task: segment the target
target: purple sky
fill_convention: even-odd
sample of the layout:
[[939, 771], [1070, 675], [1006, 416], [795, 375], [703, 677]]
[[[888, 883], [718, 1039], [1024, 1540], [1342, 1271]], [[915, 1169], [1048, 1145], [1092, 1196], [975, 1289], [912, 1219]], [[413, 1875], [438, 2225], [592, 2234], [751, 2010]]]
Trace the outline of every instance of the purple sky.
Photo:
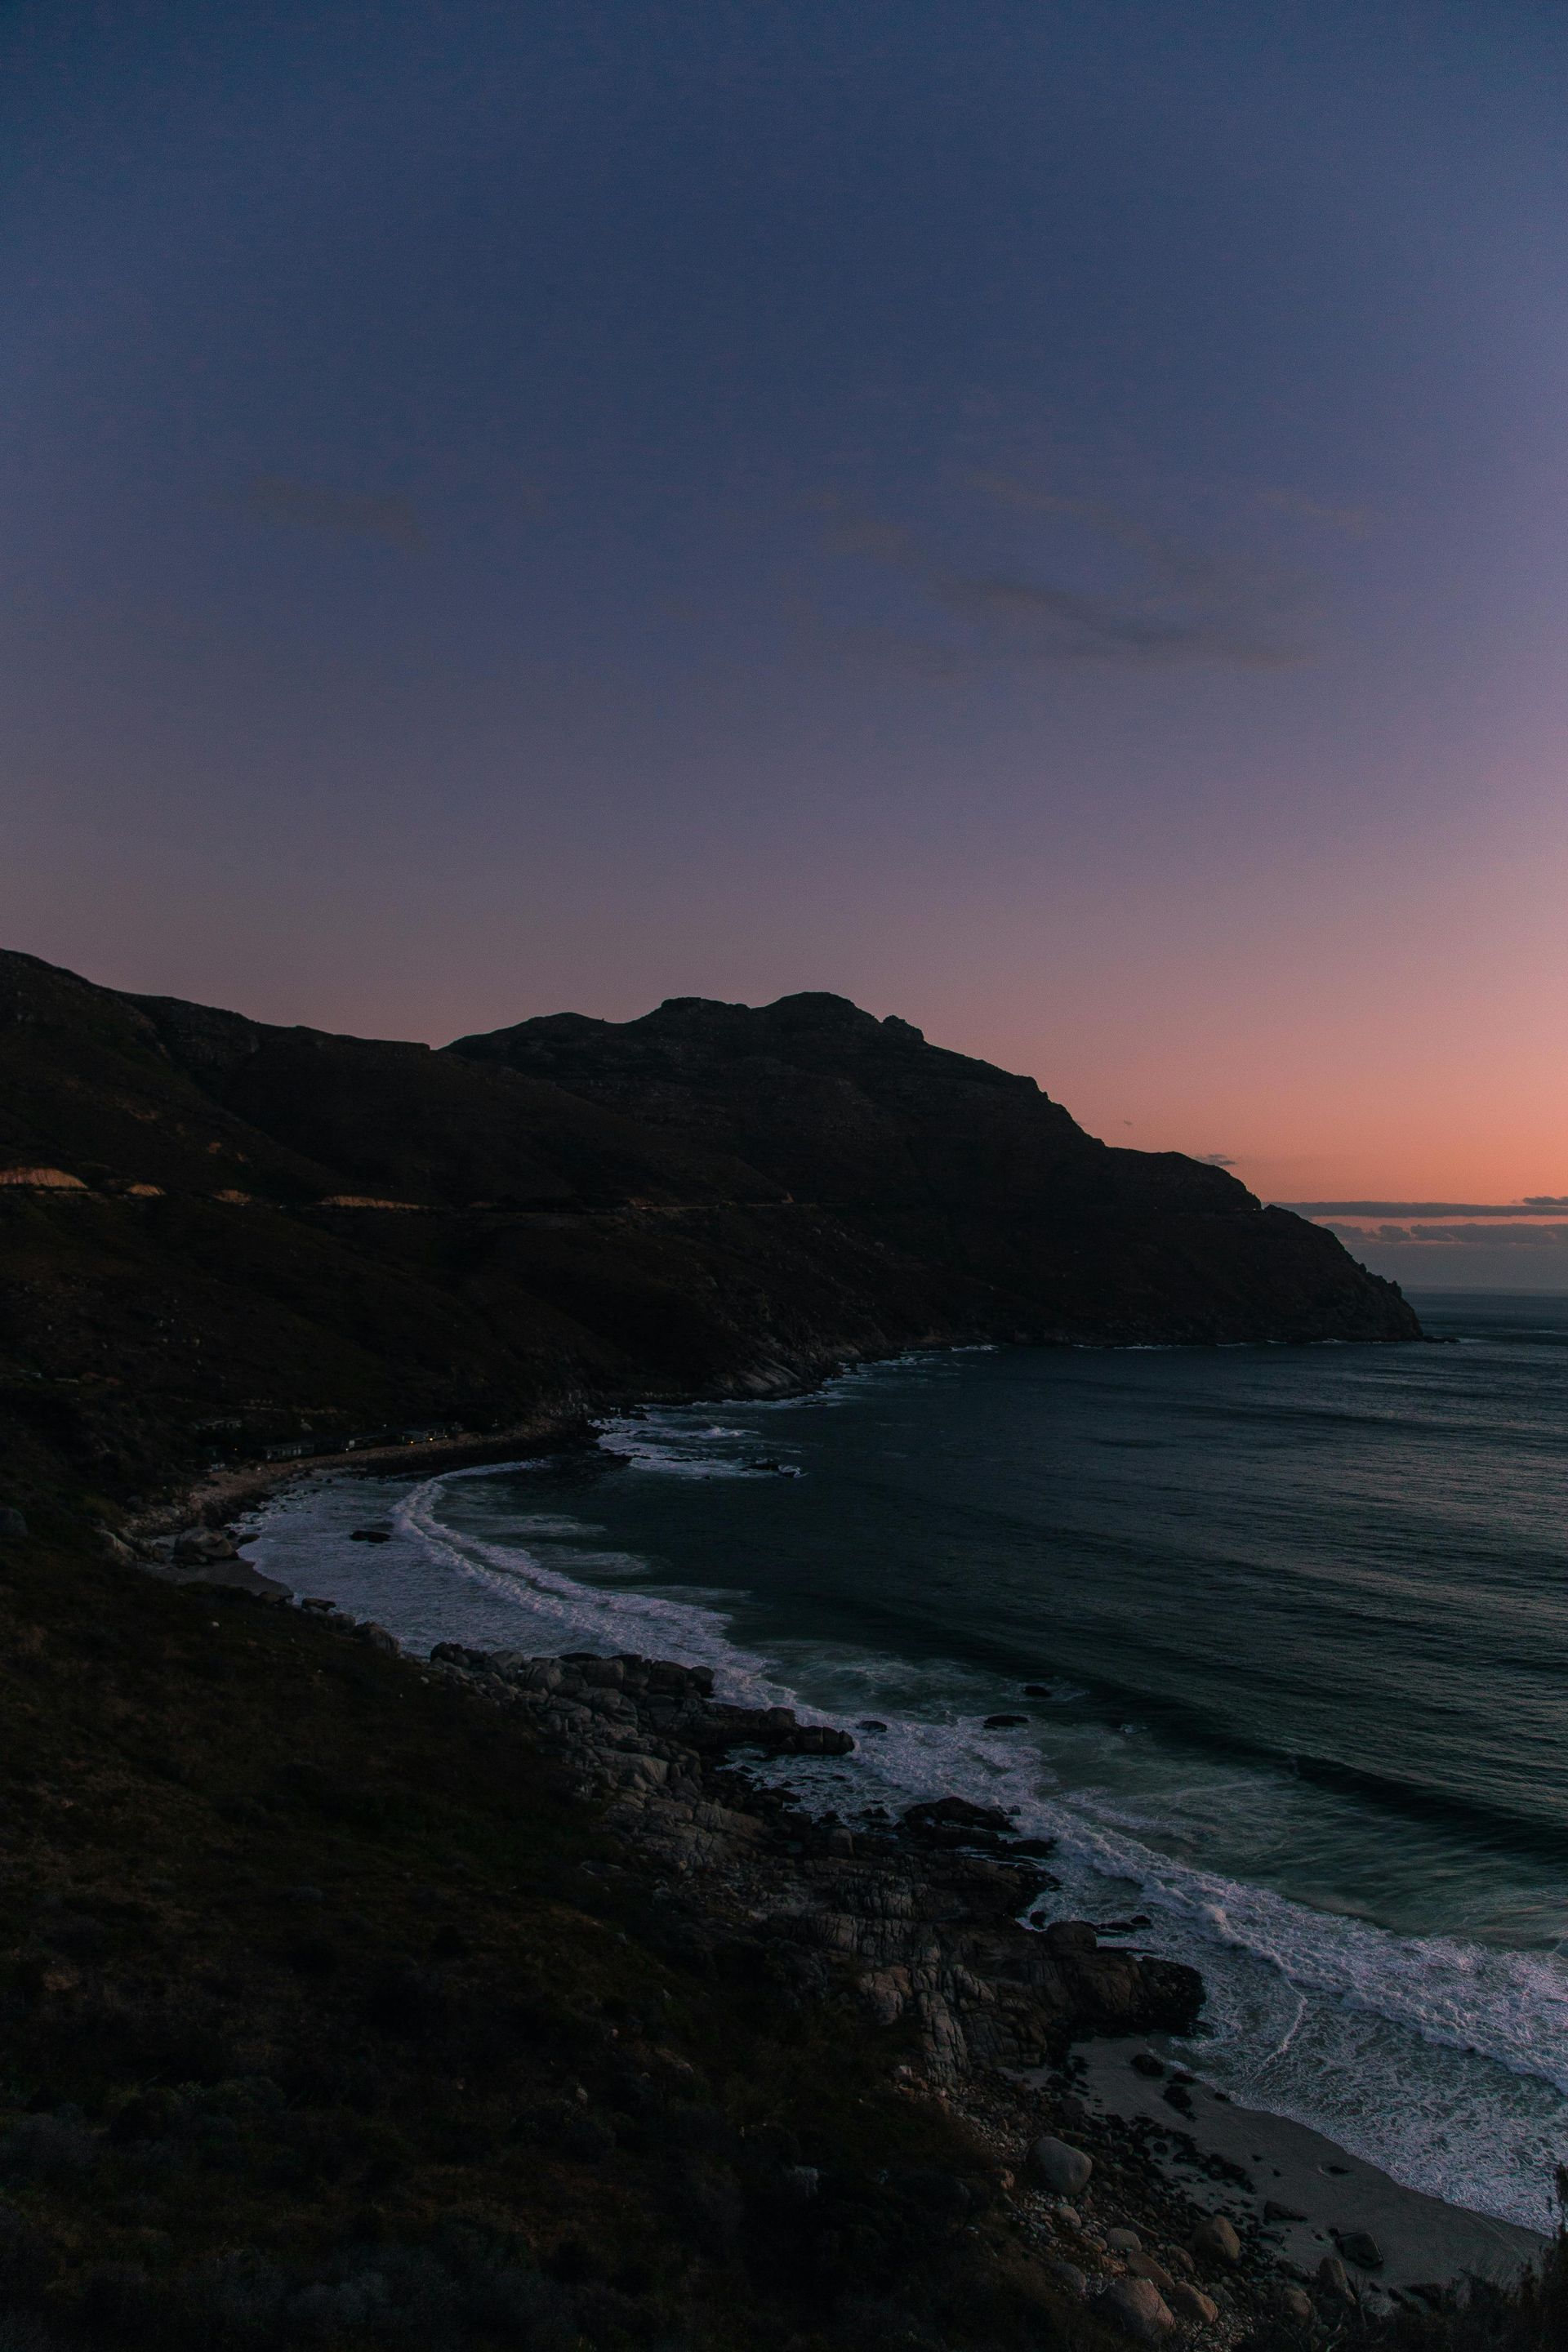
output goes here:
[[[1568, 1191], [1563, 1087], [1568, 403], [1568, 23], [1559, 8], [1101, 0], [1101, 5], [26, 5], [11, 10], [0, 102], [1, 345], [0, 938], [118, 986], [180, 992], [287, 1022], [437, 1038], [567, 1006], [623, 1018], [673, 992], [749, 999], [829, 987], [1037, 1076], [1109, 1139], [1217, 1154], [1272, 1198], [1491, 1202]], [[1512, 1241], [1492, 1255], [1545, 1265], [1555, 1244]]]

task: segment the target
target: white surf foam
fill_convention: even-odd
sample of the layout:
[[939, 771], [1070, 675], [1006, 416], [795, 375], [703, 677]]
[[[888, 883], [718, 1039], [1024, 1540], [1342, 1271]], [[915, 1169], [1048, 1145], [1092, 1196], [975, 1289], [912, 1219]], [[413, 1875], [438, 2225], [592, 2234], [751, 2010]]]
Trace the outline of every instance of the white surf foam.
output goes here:
[[[455, 1527], [467, 1480], [523, 1474], [514, 1465], [443, 1474], [405, 1491], [390, 1508], [395, 1542], [372, 1553], [345, 1540], [365, 1491], [341, 1482], [272, 1507], [255, 1555], [262, 1567], [289, 1515], [307, 1517], [315, 1588], [361, 1608], [367, 1587], [379, 1597], [372, 1612], [412, 1643], [446, 1639], [538, 1650], [633, 1651], [713, 1666], [721, 1694], [744, 1704], [794, 1703], [806, 1720], [882, 1721], [848, 1759], [788, 1759], [787, 1779], [807, 1797], [844, 1812], [952, 1792], [1009, 1809], [1021, 1828], [1059, 1841], [1051, 1867], [1063, 1883], [1047, 1908], [1100, 1919], [1135, 1908], [1151, 1916], [1148, 1947], [1200, 1969], [1210, 1996], [1191, 2062], [1240, 2100], [1314, 2126], [1414, 2187], [1534, 2227], [1549, 2224], [1552, 2167], [1568, 2157], [1568, 1972], [1558, 1957], [1477, 1946], [1454, 1937], [1406, 1938], [1177, 1860], [1140, 1837], [1136, 1808], [1081, 1784], [1065, 1791], [1051, 1765], [1049, 1720], [1020, 1732], [983, 1732], [976, 1718], [1001, 1705], [999, 1681], [953, 1661], [912, 1664], [841, 1645], [783, 1643], [768, 1657], [737, 1644], [717, 1595], [626, 1591], [626, 1579], [650, 1570], [636, 1554], [605, 1554], [600, 1526], [559, 1513], [521, 1511], [501, 1537]], [[687, 1476], [698, 1445], [755, 1444], [752, 1434], [677, 1415], [637, 1418], [638, 1466]], [[709, 1475], [738, 1475], [716, 1450]], [[272, 1563], [297, 1583], [287, 1559]]]

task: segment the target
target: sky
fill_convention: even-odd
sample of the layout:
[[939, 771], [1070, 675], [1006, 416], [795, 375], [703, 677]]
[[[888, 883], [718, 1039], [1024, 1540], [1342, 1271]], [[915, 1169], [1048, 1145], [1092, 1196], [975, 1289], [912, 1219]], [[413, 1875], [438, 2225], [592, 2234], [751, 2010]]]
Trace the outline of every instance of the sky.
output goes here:
[[1257, 0], [735, 0], [12, 4], [0, 99], [0, 940], [112, 985], [230, 1004], [263, 1019], [436, 1040], [566, 1007], [620, 1020], [676, 993], [752, 1001], [827, 988], [1038, 1079], [1107, 1140], [1220, 1158], [1267, 1199], [1316, 1203], [1400, 1278], [1568, 1288], [1568, 1223], [1468, 1213], [1568, 1193], [1568, 1092], [1563, 1087], [1568, 704], [1568, 18], [1558, 5]]

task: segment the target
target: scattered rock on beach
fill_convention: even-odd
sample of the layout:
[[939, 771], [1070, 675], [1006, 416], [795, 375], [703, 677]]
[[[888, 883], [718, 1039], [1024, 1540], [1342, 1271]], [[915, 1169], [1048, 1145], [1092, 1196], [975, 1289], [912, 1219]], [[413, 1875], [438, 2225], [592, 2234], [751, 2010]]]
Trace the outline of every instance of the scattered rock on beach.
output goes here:
[[1101, 2316], [1138, 2341], [1148, 2343], [1158, 2342], [1173, 2329], [1176, 2324], [1172, 2311], [1157, 2289], [1150, 2282], [1131, 2276], [1114, 2279], [1105, 2285], [1094, 2301], [1093, 2309]]
[[184, 1565], [205, 1565], [235, 1559], [238, 1556], [232, 1539], [220, 1530], [197, 1528], [184, 1530], [175, 1540], [173, 1549], [173, 1559]]
[[1239, 2237], [1232, 2223], [1222, 2215], [1213, 2215], [1194, 2231], [1189, 2242], [1191, 2252], [1201, 2260], [1215, 2261], [1233, 2266], [1239, 2261], [1241, 2252]]
[[1331, 2294], [1346, 2300], [1353, 2300], [1353, 2290], [1343, 2261], [1336, 2254], [1325, 2254], [1319, 2264], [1317, 2278], [1320, 2288]]
[[1117, 2227], [1108, 2230], [1104, 2235], [1107, 2247], [1121, 2254], [1137, 2254], [1142, 2252], [1142, 2242], [1137, 2231], [1129, 2228]]
[[1310, 2322], [1313, 2316], [1313, 2305], [1310, 2296], [1303, 2287], [1288, 2283], [1279, 2289], [1278, 2298], [1280, 2308], [1287, 2316], [1303, 2324]]
[[1148, 2052], [1139, 2052], [1134, 2054], [1129, 2063], [1132, 2070], [1141, 2075], [1150, 2079], [1163, 2078], [1166, 2071], [1165, 2065], [1154, 2053]]
[[1029, 2164], [1037, 2178], [1056, 2195], [1070, 2198], [1083, 2191], [1093, 2171], [1093, 2159], [1085, 2152], [1047, 2134], [1035, 2142], [1029, 2152]]
[[[1165, 2298], [1169, 2307], [1177, 2319], [1190, 2326], [1213, 2326], [1218, 2318], [1218, 2307], [1215, 2300], [1187, 2281], [1174, 2283], [1166, 2292]], [[1311, 2309], [1310, 2299], [1302, 2295], [1310, 2317]]]
[[983, 1729], [989, 1730], [1024, 1726], [1030, 1720], [1026, 1715], [1002, 1713], [986, 1717], [984, 1720]]
[[1363, 2269], [1371, 2270], [1382, 2267], [1384, 2261], [1382, 2250], [1371, 2234], [1363, 2231], [1337, 2231], [1333, 2233], [1342, 2255], [1348, 2261]]

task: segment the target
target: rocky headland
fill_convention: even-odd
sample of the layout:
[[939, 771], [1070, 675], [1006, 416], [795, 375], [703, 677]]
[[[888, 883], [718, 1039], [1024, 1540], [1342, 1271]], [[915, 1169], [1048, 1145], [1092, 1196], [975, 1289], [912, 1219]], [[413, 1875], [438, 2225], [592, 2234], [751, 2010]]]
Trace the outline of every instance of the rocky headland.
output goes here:
[[815, 992], [756, 1008], [681, 998], [624, 1024], [555, 1014], [443, 1048], [271, 1026], [216, 1008], [108, 990], [26, 956], [0, 953], [0, 1438], [21, 1482], [68, 1479], [121, 1501], [218, 1462], [315, 1458], [457, 1433], [491, 1442], [533, 1418], [678, 1396], [783, 1393], [850, 1361], [981, 1339], [1052, 1344], [1417, 1339], [1420, 1326], [1396, 1288], [1362, 1268], [1328, 1231], [1259, 1201], [1224, 1170], [1175, 1153], [1112, 1149], [1086, 1133], [1033, 1079], [931, 1045], [911, 1024]]
[[1409, 2244], [1369, 2171], [1333, 2162], [1320, 2210], [1258, 2125], [1224, 2144], [1215, 2100], [1172, 2055], [1202, 2011], [1203, 1985], [1120, 1924], [1065, 1917], [1048, 1850], [1003, 1814], [952, 1798], [834, 1815], [792, 1783], [845, 1767], [854, 1735], [778, 1708], [731, 1705], [700, 1666], [630, 1655], [538, 1657], [446, 1646], [416, 1658], [383, 1629], [257, 1575], [214, 1494], [205, 1521], [153, 1510], [89, 1545], [70, 1506], [48, 1501], [0, 1528], [0, 2313], [19, 2352], [259, 2352], [312, 2347], [691, 2352], [1085, 2352], [1129, 2341], [1303, 2351], [1368, 2335], [1444, 2348], [1534, 2347], [1560, 2305], [1562, 2257], [1550, 2253], [1544, 2299], [1460, 2281], [1498, 2267], [1460, 2216]]
[[589, 1412], [695, 1394], [780, 1394], [850, 1360], [985, 1339], [1049, 1343], [1419, 1338], [1409, 1307], [1326, 1234], [1183, 1156], [1110, 1150], [1028, 1080], [930, 1045], [913, 1028], [818, 994], [754, 1009], [683, 998], [624, 1025], [559, 1017], [428, 1048], [270, 1027], [209, 1008], [119, 994], [23, 957], [0, 957], [0, 2342], [18, 2352], [268, 2352], [289, 2347], [563, 2352], [1085, 2352], [1122, 2340], [1324, 2347], [1369, 2328], [1449, 2350], [1534, 2345], [1561, 2305], [1562, 2253], [1543, 2295], [1455, 2298], [1471, 2240], [1422, 2279], [1395, 2257], [1393, 2207], [1282, 2221], [1168, 2054], [1201, 2013], [1201, 1981], [1121, 1927], [1062, 1916], [1048, 1844], [957, 1797], [838, 1819], [787, 1779], [854, 1744], [839, 1727], [726, 1702], [701, 1668], [650, 1658], [403, 1652], [389, 1633], [283, 1589], [244, 1559], [234, 1515], [310, 1463], [360, 1469], [501, 1460], [583, 1438]]

